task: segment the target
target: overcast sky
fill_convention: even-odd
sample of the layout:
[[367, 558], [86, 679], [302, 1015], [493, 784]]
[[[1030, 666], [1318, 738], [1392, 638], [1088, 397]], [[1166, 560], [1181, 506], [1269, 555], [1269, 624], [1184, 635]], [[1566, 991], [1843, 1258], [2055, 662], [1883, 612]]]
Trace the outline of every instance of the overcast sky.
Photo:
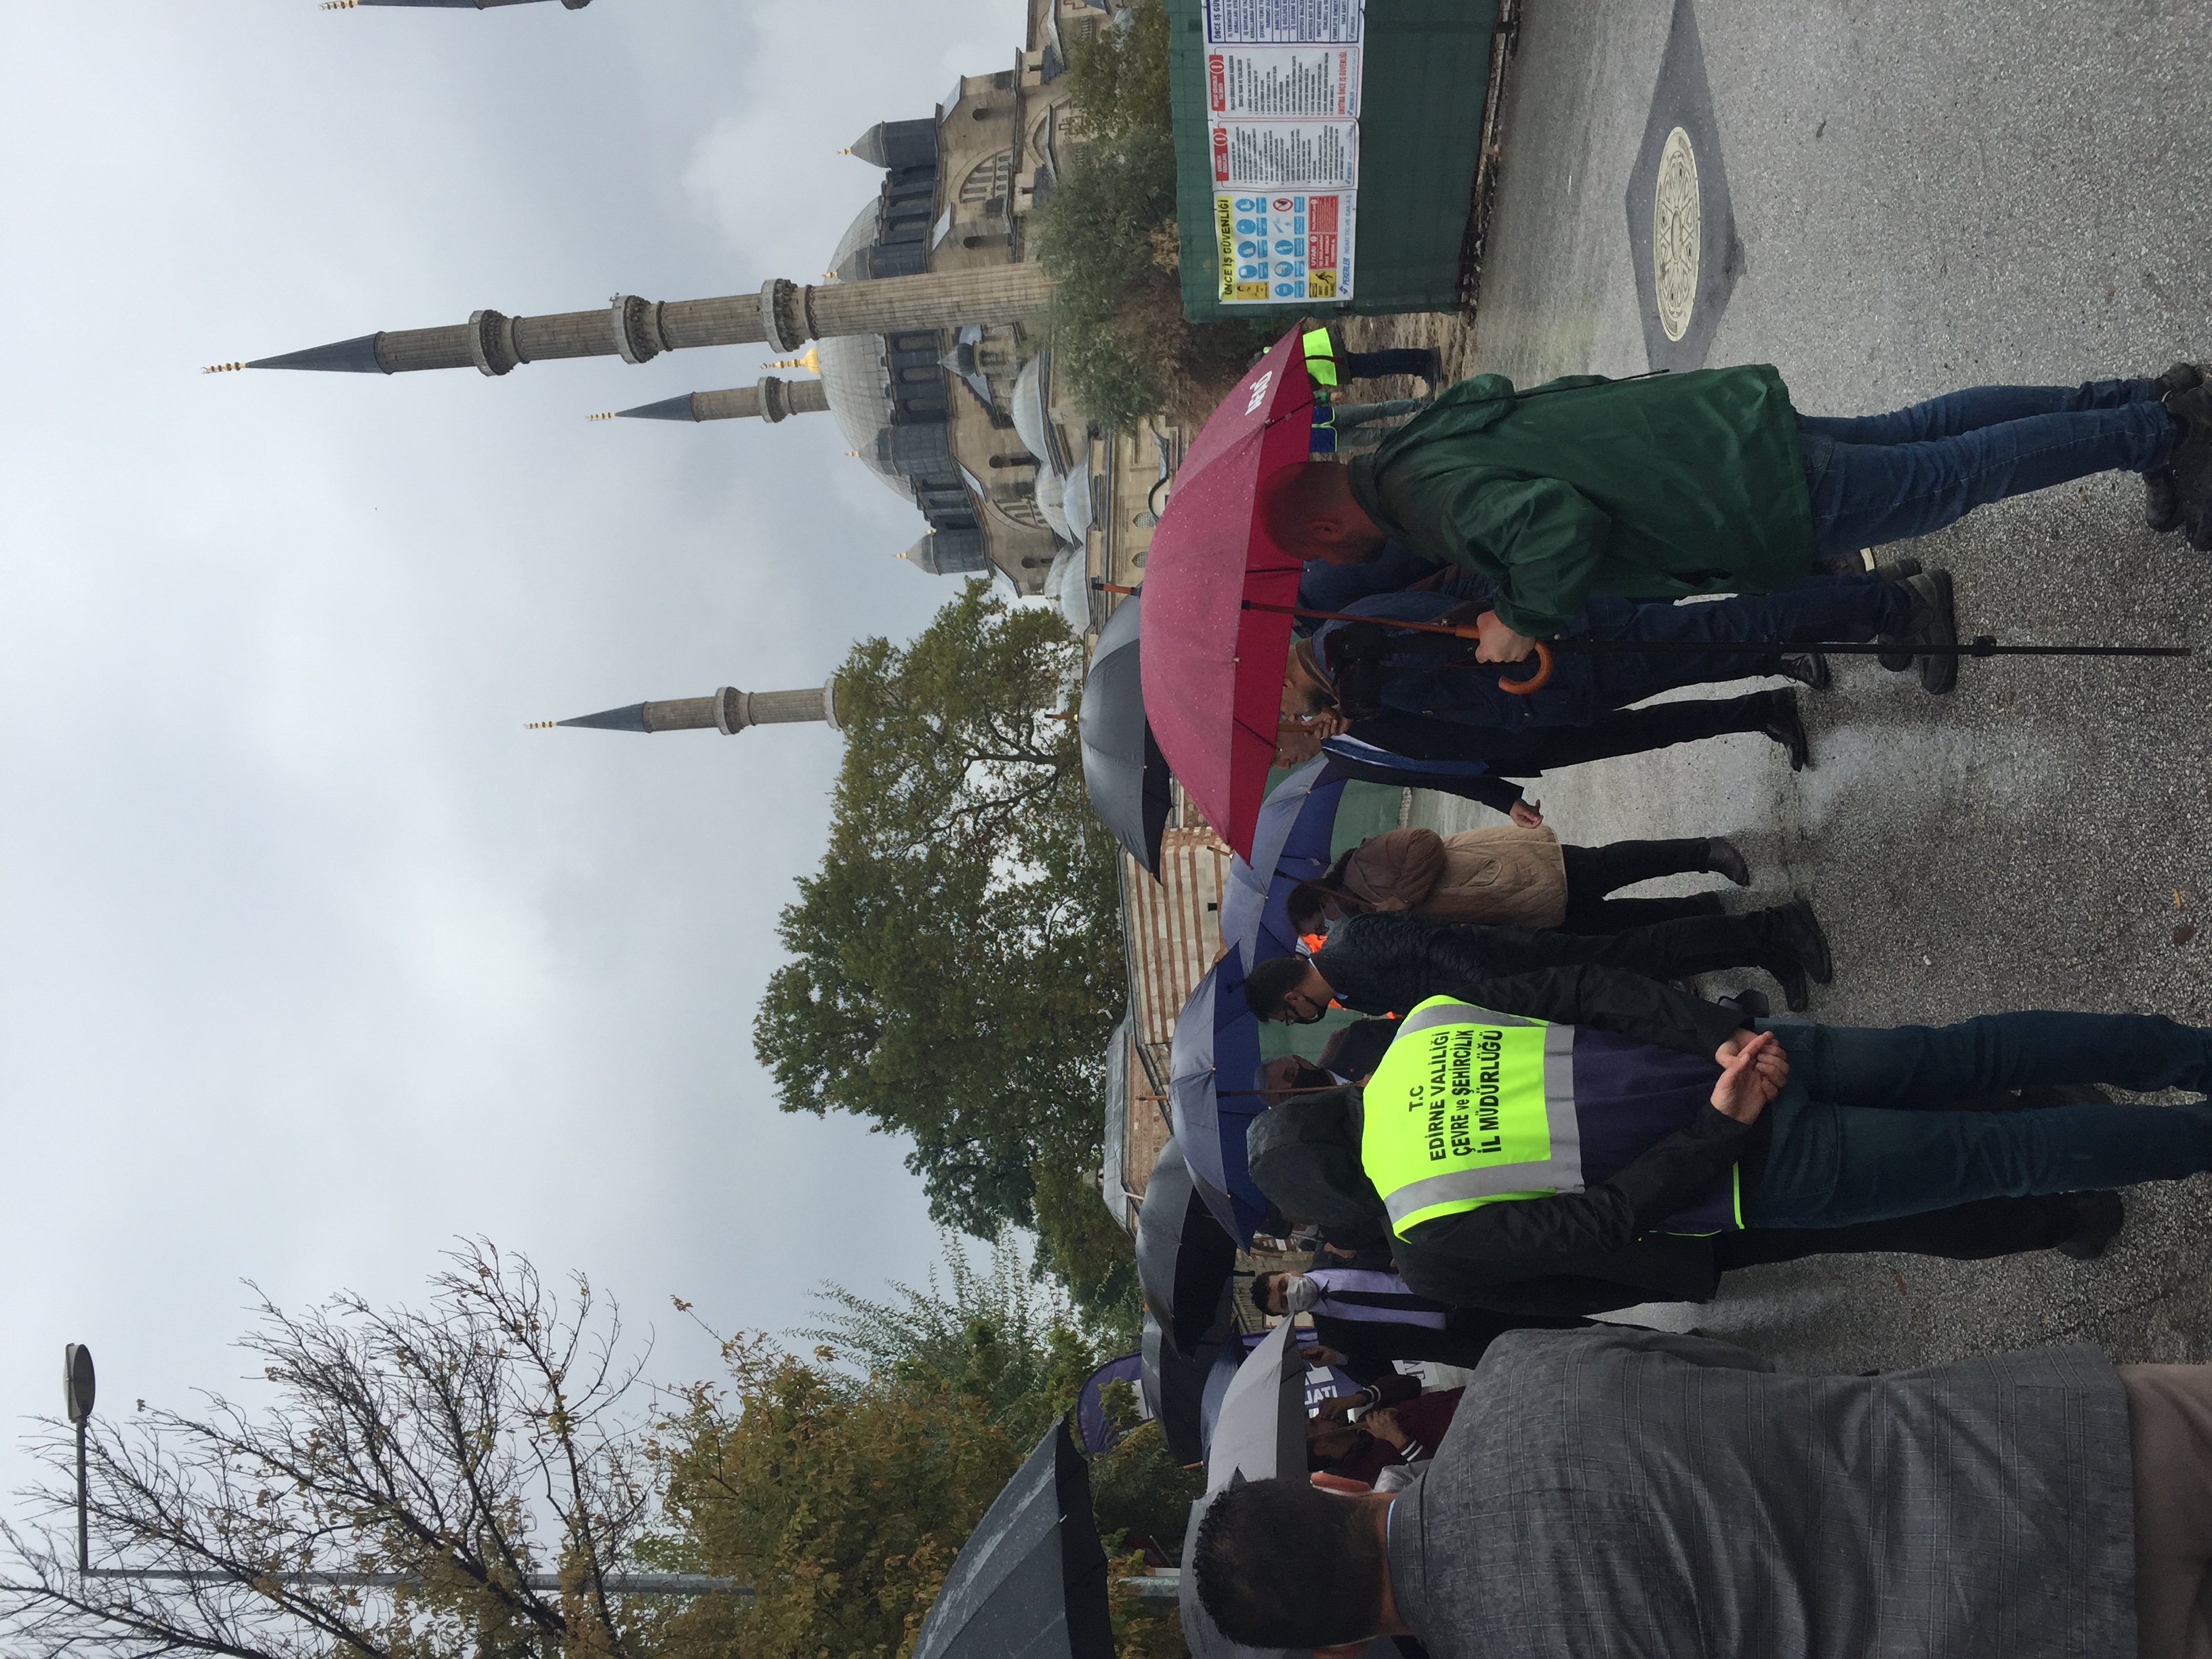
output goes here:
[[661, 696], [818, 684], [859, 635], [913, 634], [955, 587], [892, 560], [925, 526], [844, 449], [832, 421], [586, 423], [587, 413], [757, 379], [760, 347], [523, 367], [507, 377], [199, 374], [199, 367], [392, 329], [601, 305], [616, 291], [677, 300], [813, 277], [881, 174], [837, 151], [877, 119], [926, 115], [959, 76], [1011, 64], [1022, 27], [1018, 0], [599, 0], [587, 9], [319, 11], [312, 0], [0, 0], [0, 104], [9, 279], [0, 648], [8, 785], [0, 804], [0, 1055], [11, 1153], [0, 1215], [0, 1421], [57, 1409], [61, 1345], [91, 1344], [108, 1406], [234, 1382], [247, 1276], [288, 1304], [344, 1287], [410, 1299], [453, 1235], [481, 1232], [553, 1269], [584, 1268], [660, 1334], [659, 1376], [707, 1375], [712, 1352], [668, 1310], [676, 1292], [720, 1328], [786, 1328], [824, 1277], [866, 1289], [924, 1271], [938, 1248], [900, 1141], [776, 1110], [750, 1040], [780, 907], [821, 853], [839, 744], [820, 727], [659, 736], [524, 730], [524, 724]]

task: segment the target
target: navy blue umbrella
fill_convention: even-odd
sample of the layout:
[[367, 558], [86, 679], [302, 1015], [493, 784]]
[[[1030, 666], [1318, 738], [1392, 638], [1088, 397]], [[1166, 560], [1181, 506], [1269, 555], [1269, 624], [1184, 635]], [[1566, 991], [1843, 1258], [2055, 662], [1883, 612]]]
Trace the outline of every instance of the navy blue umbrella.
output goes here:
[[1295, 952], [1299, 938], [1289, 918], [1286, 902], [1298, 884], [1320, 878], [1330, 866], [1334, 824], [1347, 779], [1333, 769], [1325, 757], [1300, 766], [1274, 788], [1260, 808], [1250, 861], [1234, 860], [1219, 912], [1223, 939], [1239, 951], [1247, 971], [1262, 959]]
[[1265, 1097], [1257, 1091], [1261, 1055], [1259, 1021], [1244, 1000], [1245, 965], [1237, 949], [1225, 951], [1200, 981], [1177, 1017], [1170, 1053], [1170, 1109], [1176, 1136], [1200, 1196], [1214, 1218], [1237, 1244], [1248, 1246], [1268, 1210], [1267, 1200], [1249, 1175], [1245, 1142], [1250, 1120], [1267, 1109]]
[[1079, 1436], [1086, 1451], [1095, 1456], [1110, 1450], [1123, 1438], [1125, 1431], [1114, 1421], [1108, 1411], [1103, 1392], [1109, 1385], [1120, 1381], [1136, 1388], [1139, 1382], [1144, 1356], [1139, 1352], [1110, 1359], [1095, 1369], [1079, 1389], [1074, 1413]]

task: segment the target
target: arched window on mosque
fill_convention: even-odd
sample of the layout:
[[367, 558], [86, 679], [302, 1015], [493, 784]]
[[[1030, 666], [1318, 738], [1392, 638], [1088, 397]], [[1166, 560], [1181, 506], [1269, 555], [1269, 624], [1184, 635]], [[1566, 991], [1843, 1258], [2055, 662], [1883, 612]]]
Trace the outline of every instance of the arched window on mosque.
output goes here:
[[963, 180], [958, 198], [963, 205], [978, 206], [993, 197], [1004, 195], [1012, 174], [1012, 157], [1011, 150], [1000, 152], [975, 166]]

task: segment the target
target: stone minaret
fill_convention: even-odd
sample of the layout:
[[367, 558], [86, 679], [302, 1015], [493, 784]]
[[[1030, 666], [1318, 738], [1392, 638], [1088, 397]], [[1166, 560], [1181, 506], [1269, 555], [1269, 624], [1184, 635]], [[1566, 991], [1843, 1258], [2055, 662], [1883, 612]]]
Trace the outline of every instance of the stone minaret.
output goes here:
[[793, 382], [766, 375], [753, 386], [691, 393], [627, 410], [592, 416], [589, 419], [636, 418], [700, 422], [737, 418], [758, 418], [773, 424], [797, 414], [827, 412], [830, 408], [825, 384], [818, 380]]
[[1036, 264], [1026, 263], [809, 286], [773, 278], [757, 293], [684, 301], [655, 301], [620, 295], [599, 310], [516, 318], [490, 309], [477, 311], [464, 325], [376, 333], [276, 357], [213, 366], [209, 372], [242, 368], [275, 368], [380, 374], [474, 368], [485, 376], [504, 375], [520, 364], [545, 359], [613, 356], [640, 364], [669, 350], [720, 345], [765, 343], [776, 351], [796, 351], [809, 340], [1018, 319], [1042, 309], [1052, 294], [1050, 280]]
[[[321, 9], [327, 10], [355, 9], [361, 6], [396, 6], [480, 9], [520, 3], [532, 3], [535, 0], [323, 0]], [[591, 0], [560, 0], [565, 9], [579, 9], [591, 3]]]
[[800, 690], [749, 693], [724, 686], [708, 696], [646, 702], [564, 720], [532, 722], [532, 729], [568, 726], [647, 732], [695, 729], [715, 729], [728, 736], [752, 726], [781, 723], [824, 722], [834, 731], [842, 730], [835, 705], [835, 678], [819, 688]]

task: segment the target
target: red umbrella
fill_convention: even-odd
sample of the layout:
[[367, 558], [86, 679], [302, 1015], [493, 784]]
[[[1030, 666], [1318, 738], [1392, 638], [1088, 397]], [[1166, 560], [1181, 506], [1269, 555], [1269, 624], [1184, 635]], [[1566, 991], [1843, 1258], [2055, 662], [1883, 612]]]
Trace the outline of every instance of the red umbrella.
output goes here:
[[1188, 451], [1146, 556], [1141, 679], [1146, 718], [1173, 774], [1233, 847], [1247, 855], [1279, 737], [1280, 702], [1292, 623], [1287, 612], [1246, 609], [1245, 600], [1294, 606], [1302, 567], [1299, 558], [1276, 547], [1255, 519], [1260, 482], [1283, 465], [1310, 459], [1313, 394], [1304, 362], [1301, 329], [1292, 329], [1216, 409]]

